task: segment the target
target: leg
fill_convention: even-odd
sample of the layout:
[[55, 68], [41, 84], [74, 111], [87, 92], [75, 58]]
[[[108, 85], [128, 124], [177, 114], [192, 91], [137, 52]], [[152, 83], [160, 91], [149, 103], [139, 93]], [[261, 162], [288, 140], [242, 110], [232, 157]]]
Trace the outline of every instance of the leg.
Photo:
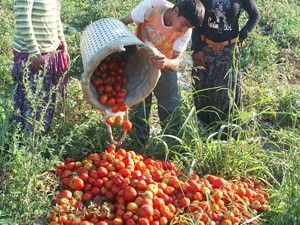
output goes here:
[[210, 77], [210, 82], [213, 89], [210, 93], [210, 103], [209, 105], [213, 107], [215, 113], [211, 113], [210, 117], [212, 122], [217, 122], [215, 121], [223, 120], [227, 118], [229, 114], [234, 102], [239, 98], [239, 91], [240, 93], [239, 85], [236, 83], [240, 80], [237, 72], [233, 70], [233, 50], [231, 46], [226, 48], [220, 53], [210, 53], [211, 65], [208, 77]]
[[196, 107], [198, 106], [197, 110], [199, 110], [198, 115], [199, 120], [208, 124], [212, 124], [226, 118], [229, 112], [230, 101], [230, 97], [232, 89], [232, 81], [234, 81], [234, 77], [232, 71], [232, 65], [233, 55], [232, 47], [229, 46], [221, 52], [215, 52], [208, 48], [204, 46], [204, 52], [207, 65], [205, 72], [196, 72], [194, 78], [196, 78], [194, 86], [196, 90], [201, 93], [196, 95], [195, 101]]
[[136, 137], [144, 144], [149, 139], [150, 131], [150, 127], [148, 122], [150, 114], [152, 101], [152, 97], [153, 93], [150, 93], [150, 95], [146, 97], [143, 101], [134, 107], [132, 113], [130, 117], [134, 127], [134, 132]]
[[29, 71], [27, 63], [28, 59], [28, 54], [14, 52], [14, 62], [12, 68], [12, 76], [14, 81], [16, 85], [16, 88], [14, 96], [14, 119], [19, 123], [28, 131], [32, 131], [32, 125], [28, 119], [29, 118], [32, 111], [32, 109], [30, 105], [30, 101], [28, 99], [26, 95], [26, 90], [24, 82], [24, 80], [30, 80], [28, 79], [31, 75]]
[[56, 103], [57, 89], [56, 91], [57, 86], [57, 82], [53, 82], [53, 80], [56, 75], [54, 74], [55, 75], [46, 74], [43, 81], [44, 83], [44, 91], [45, 95], [43, 100], [44, 100], [42, 108], [44, 110], [43, 115], [43, 121], [44, 131], [47, 132], [49, 131], [53, 117], [55, 109]]
[[[179, 125], [180, 121], [179, 110], [179, 92], [177, 80], [177, 72], [169, 72], [163, 71], [157, 85], [154, 90], [154, 93], [157, 99], [158, 103], [158, 112], [162, 128], [167, 130], [164, 132], [173, 134], [172, 130], [178, 132]], [[176, 120], [178, 123], [176, 124], [172, 122]]]
[[208, 106], [209, 102], [209, 96], [207, 96], [207, 80], [206, 82], [207, 77], [206, 75], [207, 73], [205, 69], [195, 68], [194, 68], [192, 72], [193, 84], [194, 90], [193, 95], [195, 107], [196, 107], [198, 120], [206, 124], [210, 122], [209, 119], [209, 113], [206, 107]]
[[32, 130], [32, 126], [30, 122], [28, 121], [28, 117], [30, 114], [32, 110], [30, 106], [30, 104], [26, 96], [24, 84], [22, 82], [18, 82], [16, 86], [16, 90], [14, 96], [14, 118], [17, 122], [21, 124], [23, 128], [24, 128], [28, 131], [30, 131]]

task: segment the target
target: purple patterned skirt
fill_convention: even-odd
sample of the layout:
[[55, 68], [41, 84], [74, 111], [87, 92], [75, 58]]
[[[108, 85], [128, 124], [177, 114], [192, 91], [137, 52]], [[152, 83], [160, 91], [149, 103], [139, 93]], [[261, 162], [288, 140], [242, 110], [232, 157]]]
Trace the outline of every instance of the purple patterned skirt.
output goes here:
[[[63, 43], [61, 43], [58, 48], [58, 49], [50, 53], [46, 53], [42, 54], [45, 64], [45, 68], [37, 72], [32, 70], [30, 66], [28, 53], [21, 53], [14, 51], [14, 61], [12, 69], [12, 73], [13, 79], [16, 85], [16, 89], [14, 97], [15, 120], [21, 124], [27, 131], [31, 132], [33, 128], [33, 121], [35, 121], [42, 124], [46, 133], [49, 130], [53, 116], [56, 102], [56, 96], [59, 89], [64, 96], [67, 82], [66, 72], [67, 72], [69, 62], [68, 54]], [[40, 82], [41, 88], [37, 87]]]

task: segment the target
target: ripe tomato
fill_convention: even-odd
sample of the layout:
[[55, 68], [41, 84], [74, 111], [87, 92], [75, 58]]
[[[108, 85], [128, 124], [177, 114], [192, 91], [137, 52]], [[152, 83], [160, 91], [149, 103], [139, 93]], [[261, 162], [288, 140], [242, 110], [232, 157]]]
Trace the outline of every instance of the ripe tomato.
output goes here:
[[119, 106], [120, 105], [116, 104], [112, 106], [111, 109], [113, 113], [115, 113], [119, 112]]
[[116, 218], [114, 219], [112, 224], [115, 225], [122, 225], [123, 224], [123, 220], [120, 218]]
[[179, 202], [180, 207], [184, 208], [190, 205], [190, 199], [186, 197], [184, 197], [180, 199]]
[[107, 169], [104, 167], [99, 167], [97, 171], [100, 177], [105, 177], [108, 173]]
[[91, 191], [93, 195], [93, 196], [97, 196], [100, 192], [100, 188], [96, 187], [93, 187]]
[[195, 200], [202, 201], [203, 199], [203, 194], [202, 196], [201, 192], [195, 192], [193, 195], [193, 199]]
[[123, 129], [125, 132], [129, 132], [132, 128], [132, 123], [130, 121], [126, 120], [123, 125]]
[[149, 220], [145, 218], [140, 218], [138, 222], [138, 225], [149, 225]]
[[119, 106], [119, 111], [124, 112], [128, 111], [128, 107], [125, 103], [121, 103]]
[[130, 202], [134, 201], [137, 196], [137, 191], [132, 187], [127, 187], [124, 191], [124, 200], [128, 202]]
[[92, 82], [92, 84], [96, 87], [98, 87], [103, 84], [103, 80], [98, 78], [96, 80], [95, 78]]
[[223, 219], [220, 224], [221, 225], [232, 225], [232, 224], [231, 220], [227, 219]]
[[115, 117], [109, 116], [108, 116], [105, 121], [106, 121], [106, 123], [110, 126], [111, 126], [115, 124]]
[[223, 192], [219, 189], [217, 189], [213, 191], [212, 194], [213, 197], [215, 201], [219, 200], [223, 198]]
[[116, 104], [116, 99], [114, 98], [109, 98], [107, 102], [107, 105], [111, 107]]
[[63, 190], [60, 194], [60, 198], [64, 198], [71, 199], [72, 197], [72, 192], [68, 190]]
[[201, 186], [197, 181], [192, 179], [192, 180], [189, 181], [190, 187], [189, 185], [189, 189], [193, 192], [197, 192], [201, 190]]
[[[129, 219], [126, 219], [125, 224], [128, 225], [136, 225], [135, 221], [131, 218], [127, 218]], [[126, 213], [125, 212], [125, 214], [126, 214]]]
[[105, 92], [109, 94], [110, 93], [112, 93], [113, 89], [112, 85], [106, 85], [105, 88]]
[[108, 98], [107, 94], [104, 94], [99, 97], [99, 102], [104, 105], [106, 105], [108, 100]]
[[147, 204], [142, 205], [139, 209], [138, 212], [138, 213], [140, 217], [149, 218], [152, 216], [153, 216], [154, 212], [154, 210], [152, 206]]
[[137, 203], [133, 202], [129, 202], [131, 203], [128, 203], [127, 207], [127, 211], [130, 212], [137, 212], [139, 207]]
[[120, 92], [119, 90], [117, 97], [118, 95], [118, 98], [120, 98], [124, 99], [126, 96], [126, 91], [124, 91], [123, 88]]
[[121, 89], [121, 84], [120, 83], [116, 83], [115, 85], [114, 83], [114, 91], [119, 92]]
[[90, 201], [93, 197], [93, 196], [91, 192], [87, 192], [83, 194], [82, 199], [83, 202], [86, 202]]
[[168, 223], [168, 219], [165, 217], [161, 217], [159, 220], [159, 224], [162, 225], [167, 225]]
[[69, 185], [71, 189], [76, 190], [81, 190], [84, 186], [84, 182], [81, 178], [77, 177], [75, 177], [71, 179]]

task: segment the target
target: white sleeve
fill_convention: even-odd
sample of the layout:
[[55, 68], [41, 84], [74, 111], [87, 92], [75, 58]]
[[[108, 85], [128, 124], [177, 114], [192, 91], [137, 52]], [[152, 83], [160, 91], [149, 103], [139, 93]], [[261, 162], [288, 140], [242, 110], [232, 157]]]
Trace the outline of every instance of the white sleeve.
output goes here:
[[186, 50], [188, 43], [191, 38], [192, 30], [192, 28], [189, 28], [183, 35], [176, 40], [175, 41], [173, 45], [173, 50], [180, 52], [184, 52]]
[[131, 16], [134, 22], [137, 23], [141, 23], [145, 21], [145, 17], [147, 13], [152, 7], [151, 0], [142, 0], [131, 12]]

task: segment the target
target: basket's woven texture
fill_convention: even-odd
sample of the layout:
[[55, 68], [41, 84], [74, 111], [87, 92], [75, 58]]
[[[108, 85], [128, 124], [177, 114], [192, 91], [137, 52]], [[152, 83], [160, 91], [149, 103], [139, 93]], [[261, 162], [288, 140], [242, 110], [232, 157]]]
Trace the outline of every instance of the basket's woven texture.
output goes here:
[[129, 107], [138, 103], [150, 94], [159, 79], [160, 71], [152, 65], [151, 60], [152, 55], [157, 51], [154, 47], [141, 41], [133, 34], [131, 30], [120, 21], [112, 18], [106, 18], [95, 22], [88, 26], [81, 37], [80, 46], [84, 70], [81, 82], [85, 98], [95, 107], [102, 110], [108, 111], [108, 107], [101, 105], [98, 101], [98, 95], [90, 80], [93, 73], [102, 60], [112, 53], [124, 51], [127, 63], [125, 70], [125, 74], [128, 76], [127, 95], [125, 102]]

